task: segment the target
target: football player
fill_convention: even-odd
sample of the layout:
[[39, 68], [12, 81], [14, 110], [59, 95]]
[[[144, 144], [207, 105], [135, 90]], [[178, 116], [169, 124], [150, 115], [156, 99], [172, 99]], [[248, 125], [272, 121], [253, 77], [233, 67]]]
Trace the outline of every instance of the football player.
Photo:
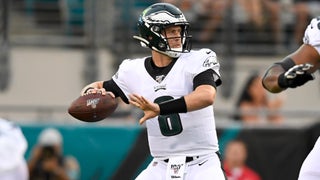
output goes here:
[[139, 120], [140, 124], [146, 123], [149, 145], [153, 159], [150, 164], [136, 179], [140, 180], [159, 179], [213, 179], [217, 180], [226, 178], [220, 164], [218, 141], [215, 125], [215, 121], [213, 109], [217, 88], [221, 83], [219, 70], [220, 66], [217, 60], [216, 53], [209, 49], [191, 50], [190, 45], [189, 24], [184, 15], [177, 7], [167, 3], [156, 3], [145, 9], [140, 16], [137, 24], [139, 35], [133, 37], [143, 46], [151, 49], [151, 56], [134, 59], [127, 59], [122, 62], [117, 72], [110, 80], [95, 82], [84, 87], [81, 94], [94, 93], [99, 92], [103, 94], [112, 93], [114, 97], [119, 97], [125, 102], [133, 105], [144, 111], [144, 116]]
[[[312, 73], [316, 71], [320, 66], [320, 15], [319, 17], [313, 18], [310, 23], [306, 28], [303, 40], [303, 44], [296, 51], [289, 55], [281, 61], [273, 64], [272, 66], [268, 68], [266, 72], [262, 82], [264, 87], [269, 91], [273, 93], [277, 93], [287, 89], [288, 88], [295, 88], [304, 84], [309, 81], [314, 79]], [[299, 176], [299, 180], [313, 180], [320, 179], [320, 137], [319, 137], [311, 152], [309, 154], [305, 160], [301, 168]]]
[[20, 127], [9, 121], [4, 119], [0, 118], [0, 171], [0, 180], [29, 180], [29, 174], [26, 160], [25, 160], [24, 156], [27, 149], [28, 143]]

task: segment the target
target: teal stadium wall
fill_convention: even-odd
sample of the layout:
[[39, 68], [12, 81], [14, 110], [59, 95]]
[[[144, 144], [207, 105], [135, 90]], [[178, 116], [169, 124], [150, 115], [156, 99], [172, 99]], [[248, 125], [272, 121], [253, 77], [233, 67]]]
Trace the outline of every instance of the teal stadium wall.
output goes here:
[[[64, 154], [74, 156], [79, 162], [81, 169], [81, 180], [126, 180], [134, 179], [138, 173], [144, 169], [151, 160], [145, 128], [137, 125], [127, 126], [100, 126], [92, 124], [85, 125], [55, 126], [62, 134], [64, 139], [63, 146]], [[301, 165], [304, 159], [312, 148], [316, 140], [320, 135], [320, 124], [315, 124], [303, 127], [260, 127], [256, 128], [243, 126], [240, 124], [217, 129], [220, 149], [223, 155], [225, 145], [231, 140], [236, 138], [240, 138], [247, 144], [249, 156], [247, 160], [247, 164], [259, 173], [263, 180], [272, 180], [297, 179], [298, 173]], [[30, 156], [32, 147], [36, 144], [38, 136], [42, 129], [50, 125], [22, 125], [22, 129], [28, 141], [29, 145], [26, 155], [27, 160]]]
[[[81, 168], [81, 180], [90, 180], [88, 179], [100, 180], [113, 179], [111, 177], [127, 156], [135, 143], [139, 134], [143, 130], [139, 127], [134, 126], [130, 127], [109, 127], [87, 126], [51, 126], [57, 128], [63, 136], [63, 150], [65, 155], [72, 155], [78, 160]], [[22, 126], [22, 129], [27, 139], [29, 146], [26, 155], [26, 159], [29, 159], [32, 148], [37, 143], [37, 139], [42, 129], [49, 126], [30, 126]]]

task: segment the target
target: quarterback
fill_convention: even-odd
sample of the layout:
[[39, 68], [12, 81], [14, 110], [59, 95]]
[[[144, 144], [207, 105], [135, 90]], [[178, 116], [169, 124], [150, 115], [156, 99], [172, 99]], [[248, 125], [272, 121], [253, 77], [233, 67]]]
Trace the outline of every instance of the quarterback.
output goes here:
[[[264, 87], [269, 91], [273, 93], [277, 93], [282, 91], [288, 88], [295, 88], [304, 84], [310, 80], [314, 79], [312, 73], [319, 69], [320, 65], [320, 15], [319, 17], [313, 18], [310, 23], [306, 28], [303, 40], [303, 44], [296, 51], [289, 55], [283, 60], [272, 65], [266, 72], [262, 82]], [[315, 144], [313, 148], [303, 163], [300, 172], [299, 176], [299, 180], [316, 180], [320, 179], [320, 136]]]
[[135, 37], [143, 47], [151, 48], [151, 56], [134, 59], [127, 59], [122, 62], [117, 72], [110, 80], [93, 82], [82, 89], [81, 94], [94, 93], [99, 92], [103, 94], [110, 93], [115, 97], [120, 97], [123, 101], [139, 108], [144, 111], [144, 116], [139, 120], [139, 124], [146, 124], [148, 135], [149, 146], [153, 159], [147, 168], [138, 175], [137, 180], [162, 179], [181, 179], [192, 180], [196, 179], [207, 180], [211, 179], [218, 180], [225, 179], [224, 173], [221, 167], [213, 107], [217, 88], [221, 83], [219, 70], [220, 66], [215, 52], [209, 49], [191, 50], [190, 45], [189, 24], [182, 12], [176, 7], [167, 3], [156, 3], [145, 9], [140, 16], [137, 23], [139, 34]]

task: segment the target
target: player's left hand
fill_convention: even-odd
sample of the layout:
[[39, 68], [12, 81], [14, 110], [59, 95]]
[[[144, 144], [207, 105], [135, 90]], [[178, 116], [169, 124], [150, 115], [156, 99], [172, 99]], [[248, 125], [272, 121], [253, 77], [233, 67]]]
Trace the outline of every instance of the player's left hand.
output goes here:
[[139, 124], [143, 124], [145, 121], [149, 119], [157, 116], [158, 114], [159, 116], [160, 110], [159, 105], [155, 103], [149, 101], [142, 96], [136, 95], [137, 94], [132, 94], [130, 95], [129, 96], [129, 100], [130, 104], [131, 104], [139, 108], [144, 111], [144, 116], [139, 120]]

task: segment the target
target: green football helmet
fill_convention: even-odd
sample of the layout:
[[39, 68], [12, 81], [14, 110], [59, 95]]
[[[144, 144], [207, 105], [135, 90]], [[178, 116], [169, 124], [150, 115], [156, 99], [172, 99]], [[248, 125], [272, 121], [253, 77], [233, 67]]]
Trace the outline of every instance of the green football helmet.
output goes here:
[[[132, 36], [136, 39], [139, 40], [142, 47], [147, 47], [151, 49], [174, 58], [179, 57], [181, 53], [190, 52], [191, 46], [191, 37], [188, 33], [189, 29], [189, 23], [180, 9], [173, 5], [166, 3], [157, 3], [150, 6], [144, 10], [140, 16], [137, 24], [138, 28], [139, 34], [138, 36]], [[178, 48], [171, 48], [168, 43], [168, 39], [162, 34], [165, 28], [170, 26], [181, 26], [181, 34], [180, 38], [181, 38], [182, 47]]]

